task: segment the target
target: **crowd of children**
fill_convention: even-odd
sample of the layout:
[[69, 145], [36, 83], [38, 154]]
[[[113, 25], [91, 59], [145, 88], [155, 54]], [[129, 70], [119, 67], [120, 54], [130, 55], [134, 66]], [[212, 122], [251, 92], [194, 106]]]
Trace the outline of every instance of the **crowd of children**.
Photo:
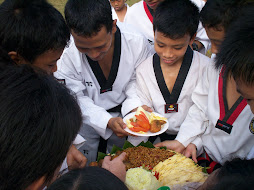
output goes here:
[[[161, 0], [143, 0], [129, 7], [124, 0], [68, 0], [65, 9], [65, 18], [51, 5], [44, 0], [5, 0], [0, 6], [0, 142], [0, 190], [32, 190], [43, 189], [46, 185], [51, 189], [113, 189], [115, 185], [119, 189], [127, 189], [124, 183], [126, 173], [123, 161], [126, 153], [111, 161], [109, 157], [105, 157], [102, 168], [84, 167], [96, 159], [98, 151], [110, 152], [113, 145], [122, 146], [127, 138], [134, 145], [149, 140], [158, 147], [163, 146], [181, 153], [203, 166], [209, 167], [208, 172], [212, 174], [200, 189], [252, 189], [252, 180], [254, 165], [252, 159], [254, 155], [254, 92], [254, 4], [248, 0]], [[122, 118], [126, 115], [137, 110], [140, 105], [148, 112], [154, 111], [166, 117], [170, 127], [162, 134], [152, 138], [133, 136], [125, 131], [126, 125]], [[51, 184], [61, 171], [83, 168], [85, 169], [71, 171]], [[213, 59], [204, 55], [211, 44]]]

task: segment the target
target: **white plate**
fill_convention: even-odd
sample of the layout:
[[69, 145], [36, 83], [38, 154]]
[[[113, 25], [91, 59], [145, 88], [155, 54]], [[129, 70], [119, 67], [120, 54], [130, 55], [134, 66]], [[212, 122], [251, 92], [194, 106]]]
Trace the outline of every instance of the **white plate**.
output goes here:
[[[168, 121], [166, 121], [166, 122], [162, 127], [162, 128], [159, 132], [153, 133], [149, 131], [144, 133], [140, 133], [131, 131], [127, 126], [124, 130], [131, 134], [138, 136], [155, 136], [160, 134], [164, 132], [168, 129], [169, 125]], [[129, 114], [124, 117], [123, 120], [126, 124], [127, 122], [127, 120], [133, 117], [135, 117], [133, 116], [137, 113], [135, 112], [133, 112]], [[153, 112], [156, 116], [165, 117], [157, 113]]]

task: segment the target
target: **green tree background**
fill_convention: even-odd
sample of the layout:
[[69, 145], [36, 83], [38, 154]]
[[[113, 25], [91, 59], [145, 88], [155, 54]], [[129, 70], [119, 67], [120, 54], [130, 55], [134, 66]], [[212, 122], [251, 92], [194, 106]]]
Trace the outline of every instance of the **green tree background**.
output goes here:
[[[64, 7], [67, 1], [68, 0], [48, 0], [48, 2], [52, 4], [54, 6], [62, 13], [64, 12]], [[127, 0], [127, 4], [130, 6], [139, 1], [141, 0]], [[3, 1], [5, 0], [0, 0], [0, 5]]]

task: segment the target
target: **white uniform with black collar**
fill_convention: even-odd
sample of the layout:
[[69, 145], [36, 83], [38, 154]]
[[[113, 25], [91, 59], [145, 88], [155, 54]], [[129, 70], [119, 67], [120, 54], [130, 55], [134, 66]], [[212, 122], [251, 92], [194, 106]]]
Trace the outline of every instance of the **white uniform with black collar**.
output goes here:
[[[120, 146], [124, 143], [124, 138], [121, 139], [112, 134], [112, 130], [108, 129], [107, 126], [108, 121], [113, 117], [121, 117], [121, 112], [110, 113], [106, 111], [122, 104], [122, 114], [124, 115], [142, 104], [137, 96], [135, 83], [136, 77], [135, 70], [137, 66], [149, 56], [154, 53], [154, 51], [149, 44], [143, 35], [131, 29], [131, 27], [124, 24], [118, 23], [120, 31], [116, 32], [115, 36], [119, 35], [121, 40], [121, 45], [119, 48], [119, 43], [115, 45], [114, 53], [119, 50], [121, 54], [115, 56], [120, 57], [120, 62], [112, 62], [111, 72], [108, 79], [113, 80], [112, 90], [104, 93], [100, 94], [101, 89], [108, 90], [110, 88], [101, 87], [99, 82], [105, 75], [99, 76], [100, 72], [97, 72], [97, 79], [91, 67], [85, 54], [80, 53], [72, 40], [69, 47], [65, 49], [61, 58], [58, 62], [58, 70], [55, 74], [55, 77], [59, 79], [65, 79], [66, 84], [76, 95], [82, 111], [83, 118], [83, 126], [81, 129], [80, 134], [87, 140], [84, 146], [87, 146], [88, 156], [88, 161], [95, 161], [100, 136], [106, 139], [112, 138], [114, 139], [112, 143]], [[113, 70], [115, 71], [116, 77], [111, 76]], [[117, 37], [115, 37], [115, 41], [117, 41]]]
[[[134, 26], [145, 35], [147, 39], [153, 43], [154, 41], [154, 36], [153, 25], [151, 19], [148, 18], [153, 16], [150, 14], [148, 9], [145, 9], [144, 1], [139, 1], [141, 2], [136, 3], [129, 8], [128, 13], [125, 18], [125, 22]], [[200, 22], [198, 28], [197, 32], [196, 39], [204, 45], [205, 49], [206, 50], [202, 51], [203, 55], [206, 51], [208, 47], [209, 42], [210, 42], [205, 30]], [[205, 4], [205, 1], [201, 0], [191, 0], [192, 2], [196, 4], [200, 11], [202, 9]]]
[[[231, 133], [227, 132], [228, 126], [222, 126], [222, 128], [215, 127], [217, 122], [221, 115], [220, 106], [225, 105], [225, 101], [219, 100], [219, 91], [225, 98], [225, 94], [221, 88], [219, 89], [219, 80], [220, 70], [216, 70], [213, 64], [208, 67], [203, 76], [193, 93], [192, 98], [194, 105], [191, 107], [185, 120], [181, 126], [176, 139], [185, 146], [192, 142], [196, 145], [200, 155], [205, 150], [207, 153], [213, 160], [222, 164], [226, 161], [238, 157], [242, 158], [246, 157], [254, 143], [254, 136], [249, 127], [250, 122], [253, 116], [249, 106], [243, 99], [234, 112], [232, 109], [226, 112], [226, 116], [231, 120], [234, 115], [238, 115], [232, 125]], [[240, 109], [241, 105], [245, 105]]]
[[[153, 56], [151, 56], [144, 61], [137, 69], [136, 73], [137, 81], [137, 92], [139, 97], [143, 104], [153, 108], [154, 111], [162, 115], [168, 119], [169, 127], [166, 133], [171, 135], [175, 135], [178, 133], [180, 126], [184, 120], [187, 114], [189, 109], [193, 104], [191, 97], [193, 91], [201, 77], [206, 68], [208, 64], [212, 64], [211, 59], [193, 50], [193, 56], [191, 64], [178, 99], [176, 103], [178, 104], [178, 112], [165, 113], [165, 106], [166, 102], [164, 98], [163, 92], [161, 91], [159, 83], [166, 83], [162, 80], [157, 80], [156, 73], [163, 77], [163, 75], [159, 68], [153, 66]], [[145, 141], [149, 138], [143, 137], [129, 137], [128, 139], [135, 145], [139, 144], [141, 141]], [[183, 73], [179, 72], [177, 80], [179, 80]], [[172, 91], [171, 95], [174, 95], [175, 91]], [[176, 80], [175, 86], [177, 82]]]

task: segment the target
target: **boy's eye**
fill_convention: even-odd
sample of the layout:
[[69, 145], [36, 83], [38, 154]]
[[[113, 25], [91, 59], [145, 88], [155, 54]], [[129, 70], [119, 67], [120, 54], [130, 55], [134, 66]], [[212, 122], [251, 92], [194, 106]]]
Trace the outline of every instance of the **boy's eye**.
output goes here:
[[159, 46], [157, 47], [162, 47], [164, 46], [160, 44], [156, 44]]
[[177, 47], [173, 49], [177, 50], [181, 50], [183, 48], [181, 47]]

